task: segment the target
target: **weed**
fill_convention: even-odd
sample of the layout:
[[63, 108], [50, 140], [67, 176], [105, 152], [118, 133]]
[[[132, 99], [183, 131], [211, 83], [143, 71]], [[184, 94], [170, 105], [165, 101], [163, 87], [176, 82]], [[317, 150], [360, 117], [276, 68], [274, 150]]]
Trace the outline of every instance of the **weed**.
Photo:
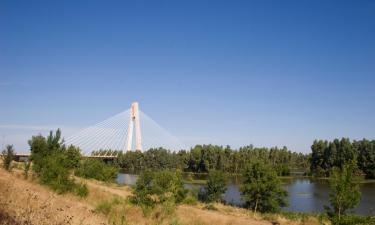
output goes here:
[[89, 191], [88, 192], [88, 188], [86, 184], [81, 183], [81, 184], [76, 185], [74, 192], [77, 196], [82, 197], [82, 198], [87, 196]]
[[204, 209], [216, 211], [219, 210], [212, 204], [207, 204], [204, 208]]

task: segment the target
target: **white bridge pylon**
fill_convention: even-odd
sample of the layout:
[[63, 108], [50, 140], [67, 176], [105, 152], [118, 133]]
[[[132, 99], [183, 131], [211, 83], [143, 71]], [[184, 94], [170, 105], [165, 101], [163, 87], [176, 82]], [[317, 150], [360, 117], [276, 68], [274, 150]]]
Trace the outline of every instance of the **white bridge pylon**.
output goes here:
[[[137, 150], [141, 151], [160, 147], [173, 151], [181, 150], [187, 148], [184, 144], [139, 109], [138, 103], [134, 102], [129, 110], [124, 111], [101, 122], [86, 128], [65, 139], [65, 143], [68, 145], [73, 145], [79, 147], [84, 155], [89, 156], [91, 155], [93, 151], [104, 150], [120, 151], [124, 152], [128, 151]], [[133, 135], [134, 129], [135, 127], [135, 135]]]
[[132, 147], [133, 133], [133, 128], [135, 122], [136, 136], [136, 150], [142, 151], [142, 143], [141, 132], [139, 115], [138, 104], [137, 102], [133, 102], [130, 109], [129, 125], [127, 135], [127, 150], [130, 151], [131, 151]]

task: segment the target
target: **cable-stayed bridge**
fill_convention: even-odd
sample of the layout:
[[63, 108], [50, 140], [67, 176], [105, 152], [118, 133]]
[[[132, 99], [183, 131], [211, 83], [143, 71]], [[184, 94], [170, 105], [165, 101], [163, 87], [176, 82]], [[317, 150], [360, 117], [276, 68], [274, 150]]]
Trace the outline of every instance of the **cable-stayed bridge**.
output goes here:
[[149, 150], [147, 149], [161, 147], [174, 151], [186, 149], [185, 145], [138, 108], [138, 103], [134, 102], [130, 109], [113, 116], [103, 121], [82, 130], [65, 139], [65, 145], [73, 145], [80, 148], [82, 153], [84, 156], [113, 157], [120, 152]]

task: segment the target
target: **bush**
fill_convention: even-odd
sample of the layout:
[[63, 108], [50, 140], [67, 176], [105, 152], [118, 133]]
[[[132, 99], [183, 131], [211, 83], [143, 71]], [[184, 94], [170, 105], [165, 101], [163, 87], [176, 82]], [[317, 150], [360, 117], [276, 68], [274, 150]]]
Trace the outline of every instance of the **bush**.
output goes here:
[[102, 213], [106, 215], [108, 215], [111, 211], [114, 206], [121, 204], [121, 200], [118, 199], [118, 198], [114, 198], [110, 201], [103, 201], [98, 204], [95, 209], [95, 212]]
[[75, 175], [85, 178], [92, 178], [97, 180], [109, 182], [115, 179], [118, 173], [118, 168], [112, 165], [108, 165], [101, 161], [96, 159], [84, 159], [79, 165], [75, 172]]
[[28, 176], [31, 163], [30, 161], [25, 161], [24, 164], [24, 175], [25, 179], [28, 179]]
[[88, 194], [88, 188], [86, 184], [81, 184], [83, 183], [76, 185], [75, 190], [74, 190], [76, 195], [82, 197], [86, 197]]
[[107, 215], [109, 214], [112, 208], [112, 203], [107, 201], [102, 201], [104, 202], [101, 202], [96, 206], [95, 211]]
[[246, 168], [243, 174], [244, 181], [240, 189], [242, 193], [242, 197], [245, 202], [246, 207], [255, 211], [259, 210], [261, 212], [276, 212], [280, 211], [280, 207], [286, 206], [287, 204], [286, 195], [287, 197], [287, 192], [282, 188], [281, 183], [276, 173], [271, 166], [260, 161], [256, 161], [249, 164]]
[[219, 210], [211, 203], [209, 204], [208, 204], [203, 208], [205, 209], [215, 211]]
[[192, 205], [196, 205], [198, 202], [198, 196], [199, 190], [197, 189], [189, 189], [187, 193], [185, 199], [181, 202], [184, 204]]
[[137, 180], [136, 185], [133, 191], [133, 195], [131, 198], [131, 202], [144, 206], [149, 207], [153, 207], [159, 203], [163, 203], [167, 202], [178, 203], [182, 202], [186, 198], [187, 190], [183, 186], [181, 175], [177, 173], [169, 171], [160, 171], [156, 172], [146, 171], [141, 173]]
[[369, 216], [351, 215], [342, 215], [340, 218], [337, 216], [332, 217], [331, 220], [332, 224], [335, 225], [368, 225], [375, 224], [375, 217], [373, 216]]
[[211, 170], [210, 172], [209, 170], [207, 185], [206, 190], [207, 198], [206, 198], [208, 202], [220, 201], [222, 194], [224, 194], [226, 190], [226, 185], [227, 181], [226, 177], [221, 171]]
[[60, 154], [53, 154], [55, 155], [48, 156], [45, 161], [45, 163], [41, 169], [39, 175], [40, 181], [41, 183], [49, 186], [58, 193], [63, 193], [71, 191], [73, 191], [74, 187], [74, 182], [72, 178], [70, 176], [70, 170], [66, 168], [62, 162], [62, 157], [64, 157]]
[[[73, 192], [80, 196], [86, 196], [88, 191], [85, 185], [76, 185], [71, 175], [73, 168], [77, 167], [79, 161], [81, 157], [80, 150], [73, 146], [66, 147], [61, 140], [61, 131], [58, 129], [54, 135], [52, 130], [47, 138], [40, 135], [34, 136], [29, 141], [31, 152], [30, 160], [33, 162], [33, 170], [38, 177], [41, 183], [50, 187], [58, 193]], [[25, 177], [27, 176], [29, 163], [25, 165]]]
[[13, 145], [8, 145], [5, 147], [7, 148], [2, 151], [3, 165], [4, 169], [8, 170], [9, 172], [11, 169], [11, 164], [13, 160], [14, 156], [14, 152]]

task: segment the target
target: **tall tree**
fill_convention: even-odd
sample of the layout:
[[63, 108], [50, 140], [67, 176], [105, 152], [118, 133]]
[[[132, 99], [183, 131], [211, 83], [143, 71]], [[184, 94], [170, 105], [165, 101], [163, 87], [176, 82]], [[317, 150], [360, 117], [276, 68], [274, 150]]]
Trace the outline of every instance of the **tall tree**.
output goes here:
[[371, 141], [364, 139], [360, 141], [355, 141], [353, 144], [357, 150], [358, 152], [358, 163], [359, 169], [360, 169], [365, 173], [367, 178], [375, 178], [375, 140]]

